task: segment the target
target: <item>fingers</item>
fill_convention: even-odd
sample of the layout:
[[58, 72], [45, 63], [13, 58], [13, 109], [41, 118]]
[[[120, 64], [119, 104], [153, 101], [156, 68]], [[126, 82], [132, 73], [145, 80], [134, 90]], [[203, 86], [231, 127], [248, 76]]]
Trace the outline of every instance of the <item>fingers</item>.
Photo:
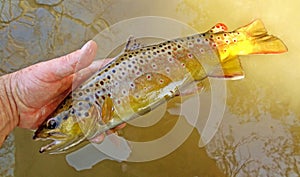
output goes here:
[[99, 135], [92, 139], [90, 139], [90, 142], [99, 144], [100, 143], [104, 140], [105, 136], [106, 135], [103, 134]]
[[70, 75], [84, 68], [85, 68], [91, 64], [95, 57], [97, 49], [97, 44], [93, 41], [88, 41], [81, 49], [64, 56], [51, 60], [34, 65], [34, 71], [40, 76], [38, 77], [43, 77], [43, 80], [47, 82], [52, 82], [60, 80], [65, 77]]
[[[104, 132], [103, 134], [101, 134], [89, 140], [93, 143], [95, 143], [99, 144], [104, 140], [105, 136]], [[118, 126], [113, 129], [107, 131], [106, 134], [109, 134], [116, 133], [116, 131], [121, 129], [125, 127], [126, 125], [126, 123], [124, 123]]]

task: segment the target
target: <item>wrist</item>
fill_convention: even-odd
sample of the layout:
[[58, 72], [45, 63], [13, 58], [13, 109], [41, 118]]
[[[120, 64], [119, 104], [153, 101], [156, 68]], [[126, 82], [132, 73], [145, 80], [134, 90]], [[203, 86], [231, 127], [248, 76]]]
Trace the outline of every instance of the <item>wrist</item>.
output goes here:
[[14, 99], [13, 92], [12, 90], [14, 86], [13, 81], [14, 74], [8, 74], [1, 77], [0, 78], [0, 146], [5, 138], [17, 125], [18, 124], [19, 116], [17, 112], [17, 107], [16, 103]]

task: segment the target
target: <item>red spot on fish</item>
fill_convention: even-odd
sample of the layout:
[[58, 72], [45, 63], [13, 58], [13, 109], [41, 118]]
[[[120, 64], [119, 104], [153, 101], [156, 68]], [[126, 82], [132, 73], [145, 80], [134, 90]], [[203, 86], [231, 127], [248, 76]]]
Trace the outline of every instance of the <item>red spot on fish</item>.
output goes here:
[[148, 81], [149, 80], [151, 79], [151, 75], [148, 74], [147, 77]]

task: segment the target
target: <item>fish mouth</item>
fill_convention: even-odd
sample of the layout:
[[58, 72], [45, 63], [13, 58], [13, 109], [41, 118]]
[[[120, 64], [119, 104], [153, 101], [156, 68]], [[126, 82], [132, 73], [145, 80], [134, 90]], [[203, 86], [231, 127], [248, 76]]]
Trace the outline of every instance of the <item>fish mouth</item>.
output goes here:
[[62, 143], [62, 141], [58, 140], [54, 140], [49, 144], [40, 148], [39, 152], [42, 153], [47, 151], [51, 151], [51, 150], [53, 146], [57, 146], [57, 145]]
[[40, 148], [39, 152], [42, 153], [46, 152], [50, 154], [57, 154], [69, 152], [66, 150], [68, 150], [72, 147], [80, 143], [85, 140], [86, 137], [82, 136], [71, 137], [67, 137], [61, 138], [62, 137], [56, 138], [58, 139], [52, 137], [50, 138], [42, 138], [34, 136], [34, 139], [37, 140], [47, 141], [48, 140], [53, 140], [50, 143]]

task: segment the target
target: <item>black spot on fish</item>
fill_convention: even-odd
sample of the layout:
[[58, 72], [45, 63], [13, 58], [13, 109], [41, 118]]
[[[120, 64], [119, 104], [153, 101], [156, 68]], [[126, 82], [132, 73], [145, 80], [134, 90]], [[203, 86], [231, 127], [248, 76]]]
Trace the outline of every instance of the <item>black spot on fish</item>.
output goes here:
[[104, 85], [104, 81], [102, 79], [100, 82], [101, 85]]
[[[73, 114], [77, 111], [76, 110], [72, 108], [70, 111], [71, 114]], [[63, 119], [65, 120], [65, 116]], [[68, 118], [67, 116], [66, 118]]]
[[79, 92], [78, 95], [81, 96], [84, 94], [81, 92]]
[[85, 101], [89, 101], [90, 99], [91, 98], [87, 97], [86, 96]]
[[89, 115], [88, 111], [87, 113], [86, 111], [84, 114], [85, 117], [88, 117]]
[[96, 93], [95, 95], [96, 99], [99, 99], [99, 97]]
[[95, 103], [99, 106], [100, 106], [100, 104], [96, 99]]

